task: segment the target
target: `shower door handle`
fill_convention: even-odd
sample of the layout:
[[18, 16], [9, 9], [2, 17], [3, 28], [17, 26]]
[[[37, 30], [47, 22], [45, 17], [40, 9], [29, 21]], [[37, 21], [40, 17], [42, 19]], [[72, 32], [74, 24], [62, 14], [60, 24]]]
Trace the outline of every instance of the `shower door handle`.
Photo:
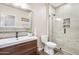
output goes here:
[[64, 34], [66, 34], [66, 28], [64, 28]]

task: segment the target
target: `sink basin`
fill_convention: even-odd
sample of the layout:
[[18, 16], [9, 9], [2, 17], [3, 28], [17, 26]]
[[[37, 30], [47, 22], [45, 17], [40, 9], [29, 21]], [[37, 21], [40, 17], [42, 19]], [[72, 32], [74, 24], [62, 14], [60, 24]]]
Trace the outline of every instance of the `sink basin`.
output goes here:
[[32, 37], [26, 36], [21, 36], [23, 37], [13, 38], [1, 39], [0, 42], [0, 48], [8, 47], [9, 46], [22, 43], [24, 42], [33, 41], [31, 40], [36, 40], [37, 38], [33, 36]]
[[16, 41], [16, 38], [9, 38], [5, 39], [1, 39], [0, 41], [0, 45], [1, 45], [14, 42]]

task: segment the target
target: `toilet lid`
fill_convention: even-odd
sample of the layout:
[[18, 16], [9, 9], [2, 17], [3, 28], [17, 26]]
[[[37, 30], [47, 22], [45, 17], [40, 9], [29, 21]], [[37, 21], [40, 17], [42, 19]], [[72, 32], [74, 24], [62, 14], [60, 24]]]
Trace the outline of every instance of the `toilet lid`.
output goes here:
[[47, 46], [55, 46], [57, 45], [53, 42], [47, 42], [47, 44], [46, 42]]

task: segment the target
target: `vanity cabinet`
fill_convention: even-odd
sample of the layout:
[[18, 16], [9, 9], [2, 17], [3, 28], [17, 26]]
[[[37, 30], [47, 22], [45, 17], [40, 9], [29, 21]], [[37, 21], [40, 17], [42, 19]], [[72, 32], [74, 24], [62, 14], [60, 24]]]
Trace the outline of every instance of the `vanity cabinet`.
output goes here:
[[0, 55], [37, 55], [38, 54], [37, 47], [37, 40], [33, 40], [33, 41], [26, 42], [15, 45], [9, 46], [10, 47], [0, 48]]

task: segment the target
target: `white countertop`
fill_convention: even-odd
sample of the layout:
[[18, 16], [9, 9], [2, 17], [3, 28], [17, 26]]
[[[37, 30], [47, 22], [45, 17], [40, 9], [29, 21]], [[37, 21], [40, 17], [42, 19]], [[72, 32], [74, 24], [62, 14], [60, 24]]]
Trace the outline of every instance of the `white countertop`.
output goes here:
[[37, 40], [38, 38], [34, 36], [29, 37], [31, 36], [24, 36], [22, 37], [18, 37], [18, 39], [16, 38], [10, 38], [4, 39], [0, 39], [0, 48], [4, 48], [10, 46], [22, 43], [27, 42], [34, 40]]

